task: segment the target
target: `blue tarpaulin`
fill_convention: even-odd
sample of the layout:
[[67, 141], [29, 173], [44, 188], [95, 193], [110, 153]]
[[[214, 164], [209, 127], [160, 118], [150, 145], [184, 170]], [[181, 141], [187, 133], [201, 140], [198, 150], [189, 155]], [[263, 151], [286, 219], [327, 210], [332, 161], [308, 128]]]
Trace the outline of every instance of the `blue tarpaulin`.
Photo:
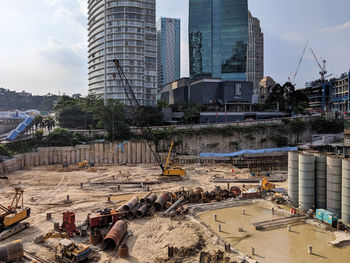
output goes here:
[[117, 153], [119, 148], [121, 148], [122, 153], [124, 153], [125, 149], [124, 151], [124, 145], [129, 141], [123, 141], [122, 143], [116, 146], [115, 152]]
[[200, 157], [234, 157], [247, 154], [262, 154], [266, 153], [283, 152], [296, 151], [299, 149], [296, 147], [283, 147], [281, 148], [268, 148], [256, 150], [249, 150], [247, 149], [236, 152], [228, 153], [200, 153]]

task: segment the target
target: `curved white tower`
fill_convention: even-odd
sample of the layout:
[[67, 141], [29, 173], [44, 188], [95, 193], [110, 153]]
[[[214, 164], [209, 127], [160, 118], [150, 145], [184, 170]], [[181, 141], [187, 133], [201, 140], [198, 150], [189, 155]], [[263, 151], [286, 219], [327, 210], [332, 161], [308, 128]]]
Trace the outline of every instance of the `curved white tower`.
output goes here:
[[88, 0], [88, 13], [89, 77], [89, 92], [100, 96], [107, 99], [111, 98], [116, 99], [128, 104], [125, 94], [118, 76], [115, 81], [112, 74], [116, 72], [112, 59], [118, 59], [132, 84], [136, 95], [142, 105], [156, 105], [157, 82], [157, 78], [156, 57], [157, 59], [156, 36], [155, 0]]

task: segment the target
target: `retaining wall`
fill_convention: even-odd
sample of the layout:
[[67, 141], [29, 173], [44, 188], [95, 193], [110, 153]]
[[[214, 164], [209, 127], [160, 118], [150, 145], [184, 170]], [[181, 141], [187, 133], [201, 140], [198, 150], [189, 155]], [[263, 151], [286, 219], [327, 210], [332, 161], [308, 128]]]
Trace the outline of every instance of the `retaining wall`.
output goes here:
[[116, 164], [114, 165], [126, 164], [155, 163], [155, 159], [151, 152], [149, 147], [146, 142], [127, 142], [124, 146], [124, 151], [120, 148], [116, 150], [117, 144], [109, 143], [99, 143], [88, 145], [78, 145], [74, 147], [39, 147], [37, 152], [22, 154], [14, 156], [14, 158], [0, 163], [0, 174], [22, 169], [28, 167], [33, 167], [67, 163], [70, 164], [76, 164], [85, 160], [97, 164]]

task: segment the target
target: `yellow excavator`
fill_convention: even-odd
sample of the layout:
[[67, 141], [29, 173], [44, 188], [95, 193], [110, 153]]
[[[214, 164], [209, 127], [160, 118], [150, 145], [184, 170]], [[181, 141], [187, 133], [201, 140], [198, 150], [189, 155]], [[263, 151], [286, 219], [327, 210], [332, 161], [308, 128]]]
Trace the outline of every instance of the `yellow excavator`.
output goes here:
[[[186, 171], [183, 169], [174, 165], [170, 160], [170, 155], [174, 144], [172, 140], [171, 144], [165, 166], [163, 164], [162, 159], [156, 147], [155, 151], [153, 148], [154, 145], [157, 145], [155, 136], [152, 131], [151, 127], [146, 123], [146, 128], [145, 126], [143, 130], [146, 134], [148, 138], [147, 143], [156, 161], [162, 170], [161, 179], [165, 178], [174, 179], [178, 179], [186, 175]], [[143, 109], [140, 104], [134, 92], [130, 82], [126, 76], [118, 60], [115, 58], [114, 63], [122, 85], [132, 110], [135, 116], [138, 114], [142, 116], [143, 112]], [[114, 79], [116, 79], [117, 73], [113, 73]]]
[[6, 207], [0, 204], [0, 213], [2, 209], [2, 213], [0, 215], [0, 241], [5, 239], [29, 227], [31, 225], [27, 222], [21, 223], [20, 222], [30, 217], [31, 208], [24, 208], [23, 195], [24, 191], [20, 188], [15, 188], [15, 196], [14, 196], [10, 206]]
[[72, 263], [73, 262], [80, 262], [86, 260], [91, 253], [92, 251], [90, 247], [90, 246], [79, 243], [80, 244], [75, 244], [70, 238], [68, 234], [64, 232], [57, 232], [51, 231], [53, 232], [48, 232], [45, 236], [41, 235], [35, 238], [35, 243], [42, 243], [51, 238], [62, 238], [59, 242], [59, 247], [57, 252], [55, 256], [55, 258], [62, 262]]

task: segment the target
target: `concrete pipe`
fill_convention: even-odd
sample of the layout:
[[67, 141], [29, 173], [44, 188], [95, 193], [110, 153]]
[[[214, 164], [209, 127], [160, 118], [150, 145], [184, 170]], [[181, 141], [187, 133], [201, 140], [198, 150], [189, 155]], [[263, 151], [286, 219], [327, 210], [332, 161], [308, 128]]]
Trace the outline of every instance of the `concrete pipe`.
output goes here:
[[147, 193], [145, 196], [140, 199], [140, 203], [143, 204], [146, 202], [147, 196], [148, 198], [151, 194], [152, 193]]
[[23, 244], [21, 240], [17, 240], [0, 246], [0, 262], [4, 261], [5, 262], [10, 262], [17, 261], [22, 258], [24, 253]]
[[151, 194], [151, 195], [147, 197], [145, 201], [147, 202], [145, 203], [149, 205], [153, 204], [153, 202], [157, 199], [157, 195], [154, 193]]
[[140, 204], [138, 204], [134, 206], [126, 215], [126, 217], [130, 220], [134, 219], [136, 216], [136, 214], [138, 210], [142, 205]]
[[120, 221], [117, 221], [104, 239], [102, 243], [102, 249], [103, 251], [108, 250], [112, 250], [118, 247], [120, 243], [120, 242], [126, 233], [127, 231], [127, 222], [123, 220], [118, 220]]
[[136, 217], [140, 219], [141, 218], [144, 216], [147, 211], [149, 207], [149, 205], [147, 204], [143, 204], [136, 212]]
[[164, 192], [160, 194], [157, 199], [153, 204], [154, 207], [156, 211], [160, 211], [164, 209], [166, 204], [170, 199], [170, 197], [168, 193]]
[[122, 206], [122, 209], [126, 212], [130, 212], [128, 211], [132, 210], [132, 208], [136, 206], [139, 201], [139, 200], [138, 196], [136, 196], [134, 197], [128, 201], [125, 205]]

